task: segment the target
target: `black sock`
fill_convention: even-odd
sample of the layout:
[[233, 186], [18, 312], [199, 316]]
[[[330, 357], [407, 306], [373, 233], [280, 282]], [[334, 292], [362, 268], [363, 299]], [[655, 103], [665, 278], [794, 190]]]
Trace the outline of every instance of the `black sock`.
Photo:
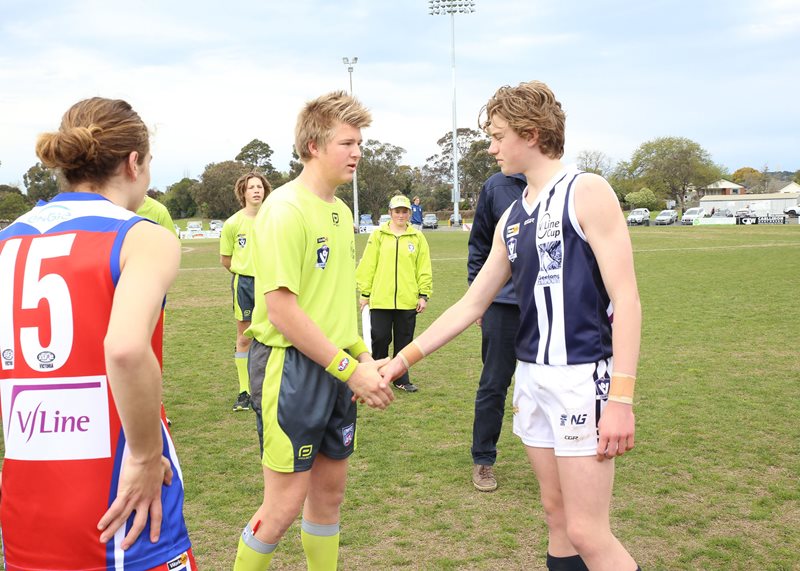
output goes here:
[[546, 563], [548, 571], [588, 571], [588, 568], [583, 561], [580, 555], [576, 555], [567, 557], [554, 557], [548, 553]]

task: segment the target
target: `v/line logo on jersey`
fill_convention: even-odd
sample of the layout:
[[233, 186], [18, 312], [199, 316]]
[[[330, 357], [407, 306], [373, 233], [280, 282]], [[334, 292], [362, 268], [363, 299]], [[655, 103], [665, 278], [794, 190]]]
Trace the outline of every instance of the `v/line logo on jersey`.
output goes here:
[[107, 383], [105, 376], [52, 379], [15, 379], [2, 385], [3, 409], [8, 412], [5, 418], [6, 457], [23, 460], [83, 459], [104, 458], [110, 455]]

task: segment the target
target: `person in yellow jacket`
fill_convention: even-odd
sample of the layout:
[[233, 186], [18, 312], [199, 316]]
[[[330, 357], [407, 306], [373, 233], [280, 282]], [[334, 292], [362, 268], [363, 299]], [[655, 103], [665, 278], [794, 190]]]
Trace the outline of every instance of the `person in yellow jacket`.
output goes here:
[[[390, 200], [389, 208], [390, 220], [379, 227], [371, 234], [356, 272], [357, 285], [361, 293], [360, 308], [370, 306], [370, 316], [373, 356], [376, 360], [388, 356], [389, 345], [393, 339], [394, 355], [413, 339], [417, 314], [423, 312], [432, 293], [432, 272], [429, 246], [423, 233], [409, 224], [411, 205], [407, 196], [397, 195]], [[409, 392], [417, 392], [417, 387], [409, 381], [408, 372], [394, 381], [394, 387]]]

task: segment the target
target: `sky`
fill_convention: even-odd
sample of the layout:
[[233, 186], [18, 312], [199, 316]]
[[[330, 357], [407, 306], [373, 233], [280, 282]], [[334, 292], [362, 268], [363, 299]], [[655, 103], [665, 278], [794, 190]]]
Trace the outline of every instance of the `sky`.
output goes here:
[[[435, 142], [452, 129], [453, 79], [451, 60], [451, 17], [429, 15], [427, 0], [378, 1], [374, 0], [225, 0], [139, 0], [0, 0], [0, 184], [23, 186], [23, 174], [38, 161], [33, 150], [38, 133], [57, 129], [63, 113], [78, 100], [94, 96], [126, 99], [152, 130], [152, 187], [162, 190], [186, 176], [198, 178], [207, 164], [232, 159], [255, 137], [271, 145], [275, 168], [288, 171], [296, 116], [305, 102], [332, 90], [349, 90], [349, 73], [341, 58], [359, 57], [352, 74], [354, 94], [372, 111], [373, 123], [362, 135], [404, 148], [403, 163], [418, 167], [440, 150]], [[628, 160], [641, 143], [663, 136], [686, 137], [700, 144], [716, 163], [732, 172], [741, 167], [796, 171], [800, 162], [800, 0], [652, 0], [645, 2], [570, 0], [475, 0], [475, 13], [455, 15], [457, 126], [477, 128], [479, 110], [498, 87], [538, 79], [550, 85], [567, 113], [565, 162], [574, 162], [581, 151], [602, 151], [613, 161]]]

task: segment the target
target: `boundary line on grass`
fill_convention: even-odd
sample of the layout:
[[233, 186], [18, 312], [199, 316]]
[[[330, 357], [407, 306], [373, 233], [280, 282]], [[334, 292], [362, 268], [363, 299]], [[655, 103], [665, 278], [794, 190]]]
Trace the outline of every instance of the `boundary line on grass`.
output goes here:
[[[670, 251], [718, 250], [731, 249], [761, 248], [776, 247], [800, 247], [800, 242], [784, 242], [782, 243], [748, 244], [713, 246], [709, 246], [662, 248], [634, 249], [633, 253], [646, 253]], [[200, 271], [223, 270], [225, 269], [221, 266], [192, 268], [180, 268], [180, 271]], [[432, 258], [431, 262], [448, 261], [465, 261], [468, 257], [458, 257], [454, 258]]]

